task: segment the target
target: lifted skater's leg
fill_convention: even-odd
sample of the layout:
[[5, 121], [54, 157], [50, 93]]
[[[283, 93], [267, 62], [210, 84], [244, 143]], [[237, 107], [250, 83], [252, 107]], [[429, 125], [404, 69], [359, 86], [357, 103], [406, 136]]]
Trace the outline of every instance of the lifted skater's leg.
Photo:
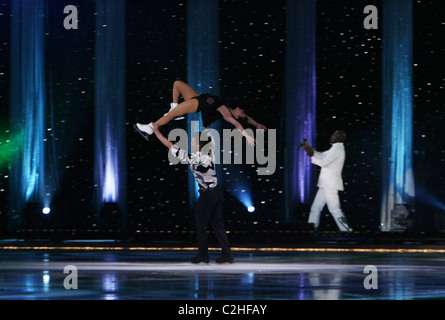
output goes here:
[[[197, 112], [199, 102], [195, 99], [191, 99], [183, 102], [176, 107], [167, 114], [156, 121], [157, 126], [163, 126], [169, 122], [173, 119], [184, 115], [188, 113], [193, 113]], [[151, 124], [143, 124], [137, 123], [136, 125], [137, 129], [151, 136], [154, 132]]]

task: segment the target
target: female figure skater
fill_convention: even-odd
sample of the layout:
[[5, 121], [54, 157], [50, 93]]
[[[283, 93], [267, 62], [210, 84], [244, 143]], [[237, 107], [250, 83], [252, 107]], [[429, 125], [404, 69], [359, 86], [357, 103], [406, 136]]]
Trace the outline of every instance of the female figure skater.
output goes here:
[[[246, 138], [250, 145], [255, 145], [255, 139], [247, 134], [243, 127], [237, 120], [239, 118], [245, 118], [249, 124], [251, 124], [258, 129], [267, 130], [265, 126], [260, 124], [244, 113], [244, 110], [238, 107], [234, 108], [228, 108], [222, 99], [216, 96], [208, 94], [203, 94], [199, 95], [194, 89], [184, 82], [180, 81], [175, 81], [173, 87], [173, 100], [170, 111], [154, 123], [158, 126], [164, 125], [173, 119], [188, 113], [192, 113], [201, 112], [204, 127], [208, 129], [213, 122], [222, 118], [236, 127]], [[147, 124], [136, 123], [136, 128], [142, 132], [152, 136], [153, 133], [153, 123]], [[184, 101], [178, 105], [179, 98], [182, 94]]]

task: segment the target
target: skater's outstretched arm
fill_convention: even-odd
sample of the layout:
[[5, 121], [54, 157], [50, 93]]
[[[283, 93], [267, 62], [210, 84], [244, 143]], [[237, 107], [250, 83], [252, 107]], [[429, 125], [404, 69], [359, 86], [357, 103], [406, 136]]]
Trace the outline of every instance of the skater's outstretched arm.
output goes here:
[[167, 147], [173, 155], [182, 161], [183, 161], [190, 164], [192, 160], [189, 154], [185, 151], [174, 146], [174, 144], [170, 141], [159, 131], [159, 127], [157, 124], [153, 123], [153, 130], [159, 141]]
[[172, 148], [174, 144], [165, 137], [159, 130], [159, 126], [155, 123], [153, 123], [152, 126], [153, 126], [153, 130], [155, 134], [162, 144], [163, 143], [168, 149]]
[[193, 157], [185, 150], [181, 149], [177, 146], [176, 146], [163, 135], [159, 130], [159, 126], [153, 123], [153, 130], [155, 134], [162, 144], [163, 144], [168, 148], [173, 155], [182, 161], [191, 164], [195, 164], [203, 166], [206, 168], [213, 165], [214, 161], [214, 146], [213, 139], [211, 139], [211, 150], [210, 154], [202, 154], [198, 157]]
[[229, 122], [230, 123], [234, 126], [246, 137], [247, 141], [250, 145], [255, 145], [255, 139], [249, 135], [247, 133], [243, 127], [232, 115], [230, 111], [226, 106], [221, 106], [223, 107], [218, 108], [218, 110], [222, 115], [225, 121]]

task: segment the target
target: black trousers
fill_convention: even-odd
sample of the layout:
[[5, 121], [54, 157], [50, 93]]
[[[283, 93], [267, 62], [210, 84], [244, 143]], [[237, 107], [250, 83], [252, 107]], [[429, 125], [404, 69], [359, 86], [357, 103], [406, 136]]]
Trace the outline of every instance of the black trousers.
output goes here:
[[221, 190], [218, 186], [214, 188], [206, 191], [200, 191], [200, 195], [195, 208], [195, 217], [198, 246], [198, 255], [203, 256], [208, 256], [208, 239], [207, 232], [209, 221], [212, 226], [216, 237], [222, 249], [222, 256], [227, 257], [232, 257], [232, 254], [224, 226], [222, 216], [222, 203], [223, 199]]

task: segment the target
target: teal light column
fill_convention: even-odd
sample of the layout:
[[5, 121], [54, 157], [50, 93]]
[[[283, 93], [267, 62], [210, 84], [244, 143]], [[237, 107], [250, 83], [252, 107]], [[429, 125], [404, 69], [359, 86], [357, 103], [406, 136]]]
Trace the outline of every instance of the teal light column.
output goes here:
[[[190, 86], [196, 90], [198, 94], [208, 93], [216, 95], [220, 95], [219, 80], [219, 23], [218, 0], [188, 0], [187, 5], [187, 81]], [[200, 113], [187, 115], [187, 121], [189, 140], [189, 144], [194, 133], [199, 130], [203, 130], [201, 115]], [[189, 168], [189, 200], [190, 208], [193, 208], [198, 197], [198, 187], [193, 175]], [[222, 185], [220, 170], [219, 164], [217, 167], [218, 180], [218, 184]], [[220, 131], [220, 124], [216, 123], [211, 128]]]
[[392, 211], [397, 204], [410, 204], [413, 200], [415, 193], [413, 173], [412, 152], [413, 117], [413, 72], [412, 68], [413, 62], [413, 5], [412, 0], [384, 0], [383, 5], [383, 139], [383, 190], [381, 210], [381, 231], [391, 231], [391, 217]]
[[45, 0], [13, 0], [12, 4], [11, 64], [11, 93], [10, 104], [11, 136], [19, 142], [18, 149], [11, 160], [10, 181], [10, 212], [8, 224], [10, 231], [20, 227], [23, 221], [23, 211], [27, 203], [33, 203], [36, 210], [40, 210], [49, 205], [51, 195], [46, 192], [47, 186], [45, 171], [45, 156], [46, 104], [45, 58], [44, 42], [45, 32], [44, 28], [45, 22]]

